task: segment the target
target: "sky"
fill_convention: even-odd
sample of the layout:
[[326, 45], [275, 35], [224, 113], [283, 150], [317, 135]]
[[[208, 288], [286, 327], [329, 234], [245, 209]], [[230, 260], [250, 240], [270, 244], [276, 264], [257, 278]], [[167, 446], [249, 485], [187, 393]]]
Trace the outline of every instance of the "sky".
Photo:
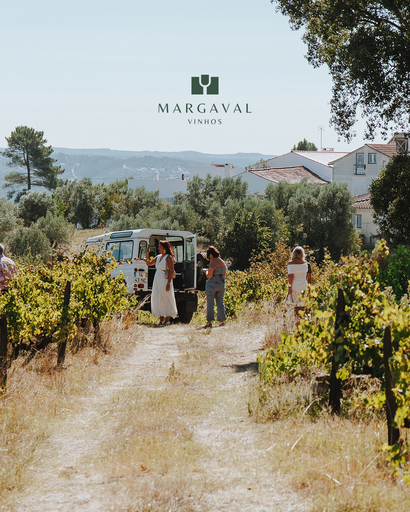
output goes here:
[[[0, 23], [0, 147], [6, 147], [5, 139], [17, 125], [26, 125], [44, 132], [44, 136], [53, 147], [78, 148], [105, 148], [136, 151], [195, 151], [218, 154], [255, 152], [273, 156], [287, 152], [304, 137], [318, 147], [331, 147], [338, 151], [351, 151], [363, 145], [364, 123], [356, 125], [357, 137], [349, 144], [340, 139], [329, 125], [332, 81], [326, 68], [314, 69], [304, 57], [306, 50], [299, 31], [292, 31], [286, 18], [277, 12], [269, 0], [182, 0], [168, 1], [116, 0], [71, 0], [67, 2], [52, 0], [15, 0], [2, 3]], [[219, 80], [218, 94], [192, 94], [191, 78], [208, 75]]]

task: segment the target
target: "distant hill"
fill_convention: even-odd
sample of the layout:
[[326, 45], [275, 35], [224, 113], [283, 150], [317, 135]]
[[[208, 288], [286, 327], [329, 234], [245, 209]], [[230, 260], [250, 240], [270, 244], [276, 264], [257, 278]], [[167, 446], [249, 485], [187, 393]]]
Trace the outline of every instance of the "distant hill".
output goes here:
[[244, 167], [263, 159], [271, 158], [275, 155], [265, 155], [258, 153], [213, 154], [204, 153], [193, 151], [170, 152], [152, 151], [136, 151], [114, 150], [104, 148], [96, 149], [81, 149], [57, 148], [53, 148], [55, 153], [62, 153], [68, 155], [79, 155], [102, 156], [121, 159], [149, 157], [160, 158], [168, 158], [187, 161], [194, 165], [203, 164], [224, 163], [231, 163], [240, 167]]
[[[65, 171], [61, 178], [70, 180], [90, 177], [93, 183], [110, 182], [120, 179], [131, 178], [142, 178], [155, 179], [157, 175], [162, 179], [180, 179], [183, 173], [186, 178], [190, 177], [191, 171], [190, 166], [199, 166], [230, 163], [237, 168], [243, 168], [262, 159], [272, 158], [273, 155], [265, 155], [257, 153], [209, 154], [192, 151], [173, 152], [147, 151], [121, 151], [102, 148], [98, 149], [82, 149], [60, 148], [55, 147], [53, 156]], [[6, 165], [8, 160], [0, 155], [0, 187], [4, 182], [4, 177], [12, 169]], [[1, 188], [0, 195], [4, 196], [7, 192]]]

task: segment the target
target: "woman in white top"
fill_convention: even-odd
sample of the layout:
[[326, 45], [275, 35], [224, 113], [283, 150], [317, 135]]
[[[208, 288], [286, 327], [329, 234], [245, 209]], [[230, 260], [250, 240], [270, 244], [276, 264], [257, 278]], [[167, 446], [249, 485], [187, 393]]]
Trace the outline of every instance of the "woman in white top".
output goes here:
[[288, 292], [286, 301], [292, 303], [296, 306], [303, 307], [305, 303], [300, 299], [300, 295], [307, 287], [307, 283], [311, 284], [311, 274], [309, 271], [309, 266], [305, 259], [305, 254], [304, 249], [300, 246], [296, 246], [292, 252], [291, 258], [287, 265], [288, 273]]

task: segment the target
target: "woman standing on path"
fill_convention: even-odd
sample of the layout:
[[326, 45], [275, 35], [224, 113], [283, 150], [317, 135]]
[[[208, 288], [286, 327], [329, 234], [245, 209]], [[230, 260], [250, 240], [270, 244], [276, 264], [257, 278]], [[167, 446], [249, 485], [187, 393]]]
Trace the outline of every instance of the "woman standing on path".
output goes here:
[[207, 322], [204, 327], [212, 327], [212, 322], [214, 319], [214, 301], [216, 302], [217, 310], [217, 321], [219, 321], [219, 326], [225, 325], [226, 315], [223, 300], [225, 289], [226, 263], [220, 258], [220, 252], [214, 247], [210, 246], [207, 250], [207, 257], [210, 262], [208, 268], [205, 272], [207, 277], [207, 281], [205, 286], [207, 302]]
[[304, 308], [304, 301], [299, 296], [307, 287], [308, 283], [311, 284], [311, 274], [309, 271], [309, 266], [305, 259], [305, 254], [304, 249], [300, 246], [296, 246], [292, 252], [291, 258], [287, 265], [288, 275], [288, 291], [286, 299], [286, 302], [294, 305], [296, 311]]
[[169, 325], [171, 316], [173, 318], [178, 316], [173, 284], [172, 280], [174, 275], [174, 259], [171, 244], [167, 241], [161, 240], [158, 245], [159, 254], [151, 260], [149, 258], [149, 249], [147, 249], [146, 256], [146, 262], [148, 266], [155, 266], [156, 270], [153, 283], [151, 299], [151, 313], [160, 317], [159, 326]]

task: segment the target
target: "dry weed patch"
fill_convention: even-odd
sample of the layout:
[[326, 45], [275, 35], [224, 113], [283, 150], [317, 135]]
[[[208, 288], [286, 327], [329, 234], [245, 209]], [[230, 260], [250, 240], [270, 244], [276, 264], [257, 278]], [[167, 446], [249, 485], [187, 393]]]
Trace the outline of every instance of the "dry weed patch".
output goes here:
[[94, 228], [92, 229], [80, 229], [82, 230], [76, 229], [74, 232], [74, 239], [72, 242], [70, 249], [71, 253], [76, 254], [82, 251], [84, 248], [85, 241], [90, 237], [105, 233], [107, 231], [106, 228]]
[[273, 430], [272, 445], [268, 450], [272, 465], [272, 470], [288, 476], [290, 487], [299, 494], [312, 511], [322, 510], [332, 512], [349, 510], [372, 511], [384, 510], [389, 511], [402, 510], [404, 500], [408, 500], [410, 496], [409, 488], [391, 477], [391, 473], [381, 454], [380, 447], [382, 440], [386, 438], [387, 430], [384, 415], [374, 415], [356, 419], [356, 412], [345, 407], [345, 417], [331, 416], [327, 408], [327, 400], [313, 393], [313, 381], [300, 378], [273, 386], [255, 385], [250, 396], [249, 410], [257, 422], [270, 422]]
[[[49, 346], [44, 352], [40, 352], [26, 365], [23, 357], [14, 361], [8, 373], [7, 390], [0, 398], [0, 501], [5, 492], [19, 488], [25, 484], [24, 475], [27, 468], [36, 462], [36, 451], [52, 433], [58, 420], [73, 412], [79, 405], [77, 398], [104, 379], [106, 366], [109, 358], [104, 359], [104, 355], [99, 347], [86, 347], [74, 353], [68, 352], [64, 368], [60, 370], [56, 370], [57, 352], [56, 346]], [[110, 323], [104, 326], [103, 342], [105, 353], [109, 346], [111, 351], [119, 353], [122, 346], [114, 334], [121, 330], [117, 322], [116, 328]]]
[[[333, 417], [328, 414], [326, 402], [314, 390], [313, 379], [285, 379], [274, 386], [265, 387], [255, 382], [254, 353], [256, 336], [263, 348], [264, 333], [278, 320], [270, 311], [257, 310], [244, 313], [227, 327], [203, 330], [194, 325], [158, 330], [149, 325], [137, 326], [129, 317], [106, 324], [104, 337], [110, 341], [104, 345], [114, 357], [108, 357], [97, 347], [84, 348], [67, 356], [66, 369], [59, 372], [54, 371], [55, 354], [39, 355], [25, 369], [18, 360], [10, 373], [8, 390], [0, 402], [2, 428], [0, 435], [0, 499], [7, 496], [7, 489], [24, 489], [27, 467], [35, 466], [37, 451], [63, 417], [82, 410], [81, 397], [96, 388], [100, 393], [92, 405], [93, 413], [87, 425], [91, 438], [98, 439], [91, 451], [81, 453], [74, 469], [67, 468], [67, 481], [75, 477], [75, 469], [98, 477], [98, 486], [91, 490], [112, 499], [112, 509], [124, 510], [189, 511], [222, 509], [239, 511], [242, 498], [249, 509], [264, 510], [342, 511], [402, 511], [409, 498], [409, 489], [392, 478], [380, 452], [380, 445], [386, 434], [384, 420], [376, 416], [355, 418], [353, 412], [343, 411], [348, 417]], [[135, 354], [147, 358], [146, 362], [127, 357], [130, 344], [142, 341]], [[130, 364], [130, 371], [117, 372], [123, 363]], [[249, 417], [246, 416], [246, 393], [249, 388]], [[278, 500], [279, 506], [266, 499], [265, 493]]]
[[[374, 419], [367, 422], [329, 416], [324, 410], [319, 418], [312, 418], [295, 408], [292, 413], [280, 414], [272, 421], [272, 445], [267, 449], [272, 465], [272, 472], [278, 472], [288, 479], [290, 488], [300, 495], [308, 510], [332, 512], [341, 511], [389, 511], [404, 510], [403, 505], [409, 498], [409, 488], [393, 478], [380, 452], [380, 442], [386, 435], [386, 428], [383, 420]], [[283, 398], [277, 401], [285, 405]]]

